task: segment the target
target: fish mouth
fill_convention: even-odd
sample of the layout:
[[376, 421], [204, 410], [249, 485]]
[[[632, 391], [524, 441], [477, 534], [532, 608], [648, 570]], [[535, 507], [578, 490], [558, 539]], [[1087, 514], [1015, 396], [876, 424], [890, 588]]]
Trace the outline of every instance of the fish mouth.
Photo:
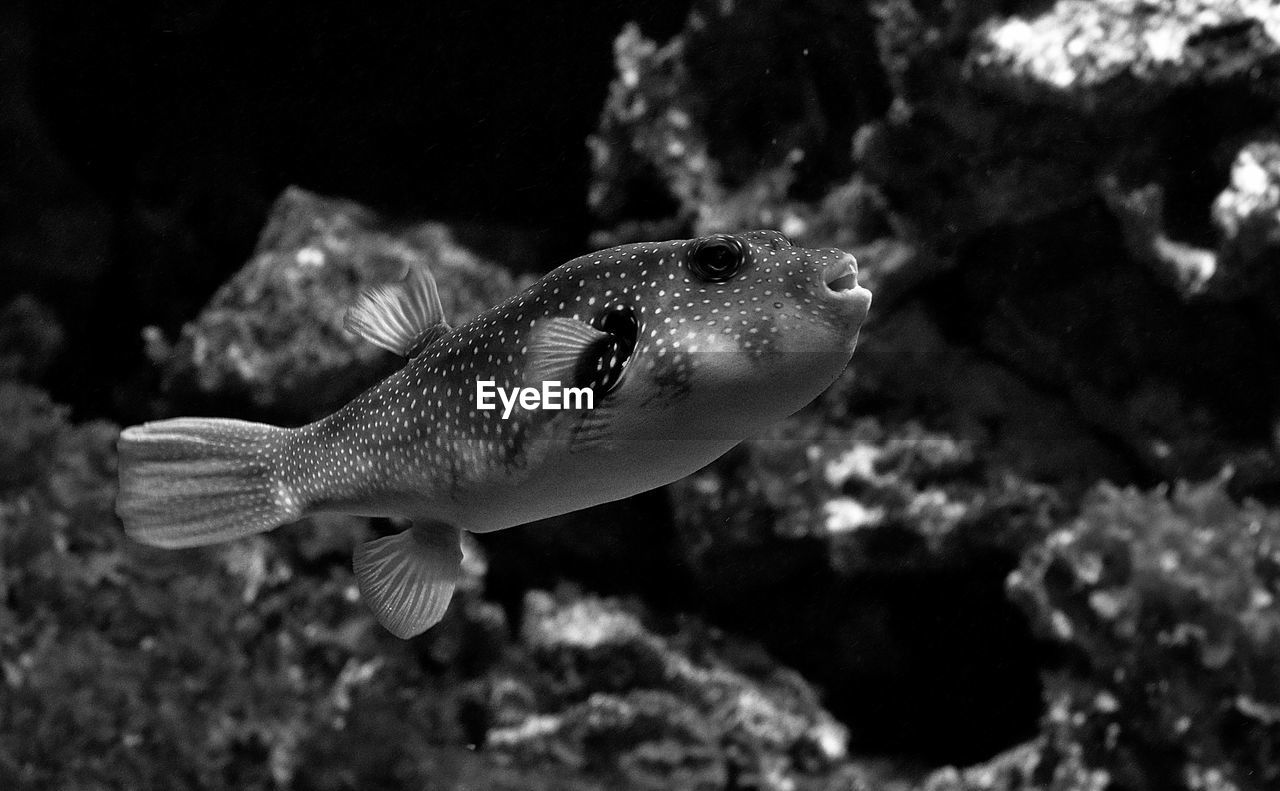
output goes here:
[[829, 294], [838, 303], [845, 304], [857, 315], [856, 320], [860, 323], [865, 318], [871, 302], [871, 292], [857, 283], [857, 260], [852, 254], [844, 253], [841, 257], [828, 264], [823, 271], [823, 281]]
[[824, 272], [824, 279], [826, 287], [833, 292], [839, 293], [852, 290], [858, 287], [857, 280], [856, 259], [851, 255], [846, 253], [846, 257], [827, 266]]

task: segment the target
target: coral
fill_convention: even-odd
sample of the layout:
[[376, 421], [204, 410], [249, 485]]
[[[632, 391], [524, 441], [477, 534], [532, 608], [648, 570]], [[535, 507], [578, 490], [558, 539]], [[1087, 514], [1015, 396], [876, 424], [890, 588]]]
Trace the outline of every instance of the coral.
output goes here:
[[734, 777], [734, 788], [791, 789], [798, 780], [826, 777], [845, 757], [846, 731], [821, 707], [813, 690], [795, 674], [694, 622], [684, 622], [673, 635], [660, 635], [645, 627], [638, 615], [614, 601], [533, 593], [526, 598], [522, 637], [533, 671], [488, 682], [478, 693], [496, 727], [489, 731], [486, 747], [517, 766], [559, 765], [619, 779], [626, 788], [720, 789]]
[[[1179, 0], [1167, 2], [943, 3], [879, 0], [834, 24], [837, 3], [696, 5], [681, 33], [661, 45], [628, 28], [617, 42], [618, 72], [596, 139], [595, 210], [608, 230], [599, 239], [770, 225], [811, 246], [838, 245], [860, 257], [860, 276], [877, 294], [867, 339], [900, 310], [924, 310], [947, 357], [962, 343], [1000, 380], [1023, 380], [1023, 403], [1011, 402], [1015, 436], [1049, 425], [1032, 417], [1053, 410], [1073, 445], [1111, 445], [1118, 479], [1203, 477], [1230, 463], [1243, 471], [1236, 485], [1260, 492], [1280, 485], [1274, 442], [1279, 276], [1272, 265], [1274, 213], [1267, 209], [1268, 142], [1280, 92], [1276, 12], [1266, 3], [1237, 0]], [[758, 59], [742, 54], [769, 24], [792, 32], [794, 41], [823, 40], [829, 57], [843, 57], [844, 71], [791, 68], [785, 51]], [[1025, 455], [1026, 471], [1059, 465], [1069, 455], [1047, 441]], [[721, 119], [746, 119], [770, 131], [777, 147], [752, 145], [757, 135], [727, 131]], [[754, 109], [787, 82], [801, 113]], [[981, 422], [962, 397], [941, 406], [949, 423]], [[886, 370], [862, 363], [863, 377], [900, 380], [886, 356]], [[831, 96], [845, 96], [845, 125], [822, 123], [837, 116]], [[705, 63], [718, 63], [730, 81], [707, 82]], [[805, 172], [805, 163], [846, 158], [855, 166], [832, 165]], [[879, 63], [854, 55], [874, 43]], [[893, 405], [900, 392], [885, 390], [877, 405]], [[877, 86], [888, 86], [893, 100], [877, 103]], [[1245, 319], [1247, 309], [1261, 313], [1271, 324]]]
[[11, 380], [0, 379], [0, 417], [5, 431], [0, 436], [0, 459], [3, 463], [0, 473], [0, 488], [6, 489], [23, 487], [37, 483], [58, 453], [58, 437], [70, 411], [54, 403], [44, 392]]
[[1236, 84], [1258, 92], [1235, 112], [1213, 121], [1231, 133], [1231, 124], [1256, 117], [1250, 102], [1266, 103], [1266, 84], [1280, 84], [1280, 18], [1266, 3], [1231, 0], [1181, 0], [1165, 3], [1060, 0], [1042, 14], [985, 19], [984, 5], [936, 8], [903, 0], [875, 2], [882, 59], [902, 102], [893, 112], [859, 131], [858, 157], [874, 183], [888, 191], [896, 210], [910, 216], [910, 226], [934, 244], [950, 242], [1005, 222], [1024, 223], [1091, 200], [1099, 179], [1119, 167], [1131, 178], [1167, 183], [1172, 175], [1160, 171], [1160, 152], [1168, 150], [1178, 119], [1200, 108], [1178, 109], [1178, 89], [1231, 91]]
[[[1242, 98], [1235, 115], [1246, 122], [1253, 115], [1249, 100], [1268, 105], [1268, 94], [1280, 85], [1280, 15], [1271, 4], [1245, 0], [1178, 0], [1163, 4], [1140, 3], [1136, 0], [1108, 0], [1102, 3], [1062, 0], [1037, 17], [992, 20], [980, 28], [966, 64], [966, 77], [976, 85], [1029, 102], [1066, 102], [1081, 116], [1097, 115], [1114, 125], [1118, 116], [1141, 119], [1143, 112], [1165, 117], [1179, 92], [1222, 90], [1226, 95], [1238, 85], [1253, 93], [1253, 100]], [[1186, 296], [1208, 293], [1241, 295], [1239, 269], [1247, 269], [1258, 256], [1276, 222], [1265, 217], [1268, 146], [1264, 140], [1242, 148], [1231, 171], [1231, 183], [1212, 204], [1221, 237], [1216, 245], [1173, 238], [1165, 196], [1177, 185], [1154, 167], [1144, 142], [1124, 138], [1116, 145], [1102, 147], [1103, 157], [1096, 162], [1098, 189], [1124, 228], [1131, 255], [1154, 266], [1156, 273]], [[1245, 223], [1255, 228], [1241, 249], [1236, 241]], [[1229, 133], [1233, 122], [1219, 122]]]
[[[876, 561], [874, 553], [866, 554], [858, 535], [884, 528], [910, 531], [921, 542], [919, 550], [927, 554], [947, 553], [958, 543], [957, 534], [987, 519], [985, 509], [1009, 506], [1022, 497], [1029, 512], [1053, 506], [1050, 491], [1009, 479], [985, 481], [972, 442], [925, 430], [915, 423], [888, 428], [867, 417], [847, 428], [795, 421], [781, 425], [767, 436], [747, 443], [730, 458], [676, 484], [678, 512], [690, 545], [711, 552], [780, 539], [817, 538], [831, 544], [832, 565], [852, 573]], [[1023, 526], [1007, 525], [1008, 534], [985, 533], [977, 539], [1015, 553], [1045, 525], [1044, 515]], [[696, 530], [716, 530], [716, 537], [698, 536]], [[699, 565], [715, 566], [715, 561], [699, 557]]]
[[1156, 275], [1188, 298], [1204, 294], [1218, 272], [1218, 256], [1211, 250], [1197, 247], [1171, 238], [1164, 217], [1164, 191], [1158, 184], [1150, 183], [1127, 190], [1121, 188], [1116, 177], [1110, 174], [1100, 179], [1100, 193], [1121, 225], [1129, 252], [1135, 259], [1148, 264]]
[[540, 715], [511, 728], [489, 733], [489, 746], [520, 765], [550, 760], [582, 773], [618, 778], [624, 788], [647, 789], [697, 789], [711, 791], [725, 787], [727, 774], [717, 736], [710, 724], [682, 701], [666, 692], [634, 691], [619, 695], [596, 694], [556, 715]]
[[1280, 277], [1276, 276], [1277, 263], [1280, 259], [1280, 139], [1273, 136], [1251, 141], [1238, 150], [1231, 166], [1230, 184], [1216, 197], [1212, 207], [1213, 219], [1222, 240], [1219, 257], [1223, 274], [1215, 285], [1218, 293], [1239, 298], [1251, 299], [1271, 317], [1273, 326], [1280, 332]]
[[1044, 739], [1037, 739], [1008, 750], [981, 764], [960, 770], [954, 767], [946, 767], [930, 774], [918, 787], [918, 791], [1106, 791], [1108, 778], [1104, 772], [1088, 769], [1069, 757], [1054, 762], [1046, 759]]
[[1280, 512], [1249, 502], [1238, 506], [1225, 491], [1222, 480], [1145, 492], [1100, 485], [1087, 499], [1079, 519], [1054, 532], [1025, 556], [1010, 582], [1011, 595], [1020, 602], [1039, 631], [1071, 647], [1074, 660], [1048, 676], [1046, 734], [1055, 745], [1077, 745], [1083, 764], [1105, 772], [1117, 786], [1132, 789], [1209, 788], [1268, 789], [1280, 782], [1280, 673], [1280, 607]]
[[428, 266], [437, 278], [450, 322], [458, 325], [517, 291], [521, 284], [506, 271], [484, 261], [456, 243], [446, 227], [430, 222], [392, 232], [370, 211], [350, 201], [324, 198], [293, 187], [278, 199], [251, 261], [216, 293], [199, 317], [185, 327], [173, 349], [160, 348], [169, 395], [179, 403], [211, 398], [239, 400], [257, 413], [292, 420], [312, 419], [331, 411], [390, 370], [391, 363], [383, 351], [344, 331], [344, 313], [364, 289], [401, 278], [410, 266]]
[[1264, 0], [1173, 0], [1149, 3], [1142, 0], [1059, 0], [1046, 12], [1030, 19], [1019, 17], [992, 21], [982, 27], [968, 63], [979, 79], [988, 75], [1015, 85], [1068, 93], [1080, 104], [1137, 100], [1137, 107], [1162, 100], [1174, 89], [1193, 82], [1211, 82], [1257, 74], [1257, 69], [1280, 54], [1280, 11]]
[[[974, 445], [979, 456], [993, 469], [1006, 468], [1032, 480], [1065, 485], [1073, 493], [1100, 477], [1123, 479], [1133, 474], [1129, 460], [1092, 431], [1089, 423], [1076, 410], [1005, 365], [953, 336], [976, 329], [968, 324], [958, 330], [936, 317], [925, 300], [914, 298], [880, 318], [860, 339], [859, 347], [846, 373], [823, 397], [819, 407], [828, 422], [847, 425], [858, 415], [875, 414], [888, 423], [921, 422]], [[1051, 350], [1041, 350], [1047, 359]]]
[[1258, 260], [1263, 252], [1280, 246], [1280, 140], [1267, 140], [1250, 143], [1239, 151], [1232, 166], [1230, 186], [1219, 195], [1214, 204], [1214, 218], [1225, 236], [1244, 249], [1238, 255], [1247, 260]]
[[[844, 4], [790, 4], [773, 0], [730, 4], [696, 2], [683, 34], [662, 47], [642, 36], [636, 26], [627, 26], [614, 44], [617, 72], [596, 134], [589, 140], [594, 162], [589, 204], [600, 219], [624, 226], [595, 238], [601, 244], [658, 233], [669, 235], [689, 227], [698, 234], [734, 228], [769, 226], [810, 242], [836, 205], [809, 205], [814, 184], [825, 184], [834, 174], [849, 175], [848, 139], [857, 125], [879, 111], [888, 98], [872, 57], [869, 21], [862, 6]], [[792, 47], [753, 47], [762, 37], [787, 39]]]
[[981, 764], [961, 769], [948, 767], [935, 771], [920, 784], [917, 791], [1106, 791], [1111, 787], [1109, 773], [1082, 764], [1079, 745], [1051, 746], [1047, 738], [1041, 737], [1004, 752]]
[[682, 46], [678, 41], [660, 50], [654, 42], [643, 37], [637, 25], [628, 25], [614, 43], [614, 57], [619, 76], [612, 85], [599, 130], [589, 139], [595, 176], [589, 194], [589, 203], [596, 214], [616, 219], [632, 218], [638, 210], [643, 218], [655, 207], [639, 204], [633, 194], [644, 190], [644, 181], [655, 178], [684, 211], [694, 210], [708, 199], [721, 200], [723, 189], [687, 108], [682, 105], [680, 94], [688, 77], [681, 62]]
[[[1029, 635], [1003, 596], [1002, 581], [1023, 548], [1045, 534], [1066, 509], [1056, 492], [1009, 475], [983, 458], [989, 452], [982, 442], [925, 429], [918, 424], [847, 418], [815, 408], [742, 445], [705, 469], [671, 486], [680, 546], [702, 608], [718, 622], [787, 652], [786, 659], [826, 690], [829, 706], [852, 730], [857, 751], [908, 750], [942, 761], [975, 760], [1030, 734], [1039, 700]], [[999, 717], [989, 714], [984, 701], [1001, 699]]]
[[[1269, 348], [1273, 341], [1224, 300], [1253, 299], [1264, 307], [1280, 285], [1257, 244], [1241, 243], [1224, 212], [1241, 187], [1230, 187], [1217, 198], [1217, 230], [1204, 221], [1215, 189], [1203, 174], [1225, 169], [1221, 153], [1260, 133], [1276, 111], [1273, 86], [1280, 85], [1275, 13], [1268, 4], [1237, 2], [1118, 2], [1032, 5], [1018, 15], [997, 20], [981, 7], [942, 7], [888, 0], [877, 4], [882, 57], [902, 101], [892, 114], [861, 129], [856, 152], [868, 179], [882, 190], [910, 241], [955, 256], [952, 284], [975, 283], [964, 295], [981, 344], [1020, 375], [1064, 393], [1096, 433], [1118, 438], [1142, 468], [1161, 478], [1210, 475], [1226, 462], [1251, 469], [1247, 478], [1265, 488], [1280, 475], [1268, 435], [1274, 419], [1274, 354], [1241, 360], [1242, 349]], [[1212, 386], [1243, 371], [1254, 378], [1244, 389]], [[1235, 168], [1254, 186], [1266, 167], [1249, 169], [1243, 159]], [[1266, 148], [1254, 143], [1243, 156], [1256, 162]], [[1127, 310], [1111, 312], [1102, 307], [1122, 299]], [[1170, 292], [1189, 304], [1167, 304]], [[1161, 361], [1174, 359], [1183, 367], [1174, 371]], [[1264, 209], [1254, 227], [1268, 227]], [[1088, 344], [1086, 337], [1119, 341]]]

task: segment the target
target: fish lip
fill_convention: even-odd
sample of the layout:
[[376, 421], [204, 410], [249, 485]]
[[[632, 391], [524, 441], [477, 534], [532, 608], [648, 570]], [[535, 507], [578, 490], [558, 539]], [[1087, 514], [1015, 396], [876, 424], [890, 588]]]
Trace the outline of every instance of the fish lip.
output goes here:
[[827, 296], [837, 303], [848, 305], [858, 316], [857, 320], [861, 322], [865, 318], [870, 306], [872, 295], [868, 289], [857, 283], [857, 260], [852, 254], [845, 252], [841, 257], [827, 264], [823, 271], [822, 279]]
[[838, 294], [845, 291], [851, 290], [857, 287], [857, 265], [856, 258], [847, 252], [841, 258], [828, 264], [823, 271], [823, 282], [830, 291]]

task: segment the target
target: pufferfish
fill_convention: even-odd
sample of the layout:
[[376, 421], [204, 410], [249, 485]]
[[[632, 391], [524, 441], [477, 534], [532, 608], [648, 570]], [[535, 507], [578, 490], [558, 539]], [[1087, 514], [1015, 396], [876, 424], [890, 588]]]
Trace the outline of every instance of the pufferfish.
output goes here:
[[[129, 427], [120, 435], [120, 486], [117, 510], [129, 536], [146, 544], [172, 548], [205, 545], [264, 532], [320, 512], [409, 517], [411, 528], [358, 546], [353, 565], [360, 593], [383, 626], [402, 639], [423, 633], [443, 617], [461, 574], [461, 531], [489, 532], [627, 497], [673, 482], [703, 467], [740, 442], [806, 405], [831, 384], [851, 360], [872, 296], [857, 280], [857, 260], [839, 249], [802, 249], [774, 230], [684, 240], [628, 244], [579, 257], [552, 271], [532, 286], [455, 329], [447, 325], [434, 279], [426, 268], [414, 268], [401, 282], [365, 293], [346, 315], [345, 326], [368, 341], [405, 357], [404, 366], [327, 417], [295, 429], [222, 418], [175, 418]], [[510, 392], [551, 383], [590, 390], [591, 401], [566, 399], [568, 408], [542, 409], [520, 400], [510, 410], [478, 408], [479, 381]]]

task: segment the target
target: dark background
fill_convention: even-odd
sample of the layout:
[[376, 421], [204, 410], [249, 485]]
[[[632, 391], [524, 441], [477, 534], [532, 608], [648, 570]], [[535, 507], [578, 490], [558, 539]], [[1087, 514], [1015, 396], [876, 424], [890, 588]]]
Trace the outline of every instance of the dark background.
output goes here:
[[[247, 2], [90, 4], [39, 1], [21, 3], [4, 13], [10, 74], [26, 79], [10, 84], [7, 100], [17, 112], [16, 183], [0, 184], [0, 205], [11, 218], [0, 224], [0, 291], [33, 293], [56, 309], [69, 331], [67, 349], [49, 378], [54, 394], [86, 417], [114, 413], [109, 383], [141, 365], [139, 330], [150, 323], [172, 333], [247, 259], [274, 198], [288, 185], [353, 198], [393, 217], [431, 217], [481, 227], [473, 243], [492, 249], [504, 229], [521, 240], [518, 267], [545, 270], [582, 249], [589, 226], [585, 197], [589, 163], [584, 139], [596, 126], [613, 69], [611, 43], [626, 20], [637, 20], [646, 34], [664, 39], [678, 31], [688, 10], [687, 2], [383, 2]], [[90, 230], [65, 226], [49, 232], [59, 238], [33, 242], [31, 225], [60, 204], [82, 210]]]

